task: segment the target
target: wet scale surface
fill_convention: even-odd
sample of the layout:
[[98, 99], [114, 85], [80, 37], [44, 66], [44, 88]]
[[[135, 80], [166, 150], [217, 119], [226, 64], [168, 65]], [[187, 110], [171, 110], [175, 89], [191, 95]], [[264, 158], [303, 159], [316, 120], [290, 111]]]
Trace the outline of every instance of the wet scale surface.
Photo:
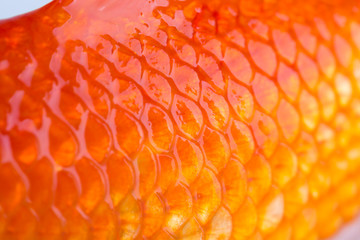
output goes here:
[[54, 2], [31, 14], [0, 22], [0, 235], [2, 239], [255, 239], [315, 239], [327, 237], [359, 212], [360, 180], [358, 173], [360, 166], [360, 22], [358, 6], [355, 1], [310, 1], [306, 3], [291, 1], [254, 1], [116, 0], [66, 0]]

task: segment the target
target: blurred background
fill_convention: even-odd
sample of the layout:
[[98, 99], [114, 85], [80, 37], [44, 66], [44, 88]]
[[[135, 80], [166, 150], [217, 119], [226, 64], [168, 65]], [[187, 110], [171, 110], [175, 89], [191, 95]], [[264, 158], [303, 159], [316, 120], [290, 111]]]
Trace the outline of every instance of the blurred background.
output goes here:
[[52, 1], [50, 0], [0, 0], [0, 19], [4, 19], [32, 11], [45, 5], [50, 2]]

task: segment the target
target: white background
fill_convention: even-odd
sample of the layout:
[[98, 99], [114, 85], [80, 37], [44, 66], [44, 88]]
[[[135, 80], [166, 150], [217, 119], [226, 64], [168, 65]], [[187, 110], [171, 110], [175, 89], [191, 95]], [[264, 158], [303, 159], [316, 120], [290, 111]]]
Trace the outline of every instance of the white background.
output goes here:
[[[52, 1], [50, 0], [0, 0], [0, 19], [4, 19], [8, 18], [29, 12], [39, 8]], [[341, 231], [329, 240], [360, 240], [360, 217], [359, 217], [347, 226], [343, 227], [342, 231]]]
[[45, 5], [50, 2], [52, 1], [50, 0], [0, 0], [0, 19], [4, 19], [8, 18], [28, 12], [39, 8]]

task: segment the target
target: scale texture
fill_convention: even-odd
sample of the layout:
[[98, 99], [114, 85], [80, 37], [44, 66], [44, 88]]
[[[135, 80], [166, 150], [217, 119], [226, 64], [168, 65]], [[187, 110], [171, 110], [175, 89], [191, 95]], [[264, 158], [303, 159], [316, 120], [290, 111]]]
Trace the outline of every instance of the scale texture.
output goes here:
[[0, 22], [0, 239], [226, 239], [313, 240], [328, 237], [359, 213], [360, 202], [360, 13], [358, 1], [195, 0], [57, 0], [35, 12]]

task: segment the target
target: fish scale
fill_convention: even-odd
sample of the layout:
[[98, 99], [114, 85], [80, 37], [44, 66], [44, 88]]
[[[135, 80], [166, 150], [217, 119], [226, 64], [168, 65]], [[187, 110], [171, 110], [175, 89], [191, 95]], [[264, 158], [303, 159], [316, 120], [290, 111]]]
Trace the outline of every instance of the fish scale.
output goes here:
[[57, 0], [34, 12], [0, 22], [0, 239], [282, 239], [323, 239], [330, 236], [359, 213], [360, 179], [357, 173], [360, 167], [360, 72], [360, 30], [359, 5], [356, 1], [326, 0], [300, 2], [296, 1], [142, 0], [130, 1], [100, 0]]

